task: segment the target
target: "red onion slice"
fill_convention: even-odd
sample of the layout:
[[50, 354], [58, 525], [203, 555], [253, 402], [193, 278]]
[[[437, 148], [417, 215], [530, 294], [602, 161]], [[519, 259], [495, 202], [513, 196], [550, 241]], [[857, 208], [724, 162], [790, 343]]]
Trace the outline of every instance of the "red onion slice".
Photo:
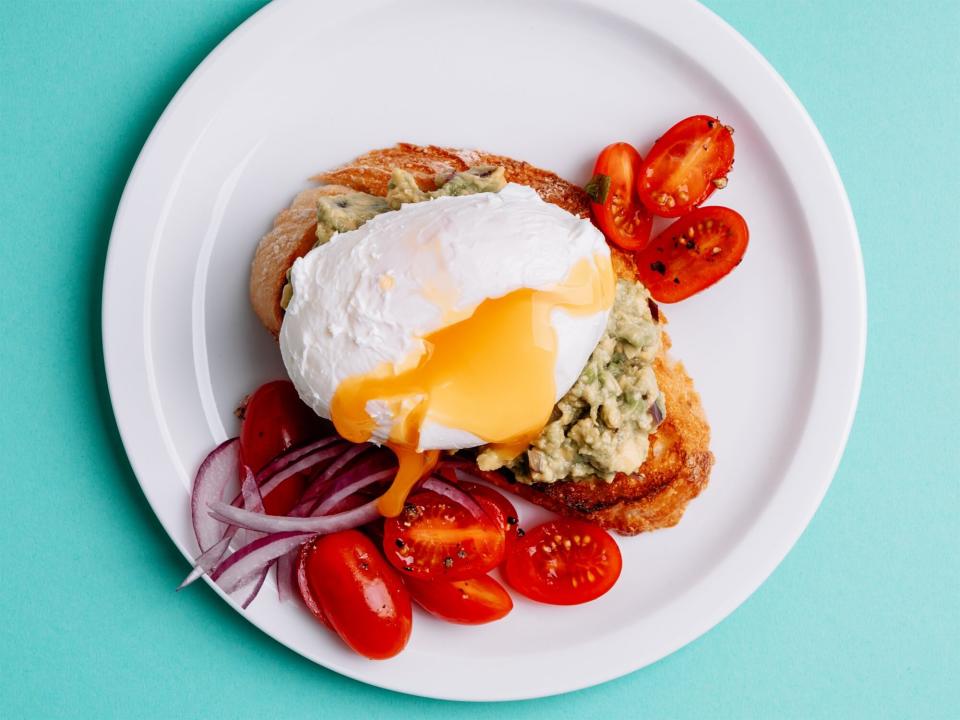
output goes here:
[[194, 562], [195, 567], [177, 588], [178, 591], [188, 586], [204, 575], [203, 574], [211, 572], [221, 561], [228, 550], [231, 542], [237, 531], [237, 527], [231, 527], [219, 541], [201, 554]]
[[191, 497], [191, 515], [196, 538], [201, 551], [205, 551], [218, 543], [226, 531], [226, 527], [208, 515], [207, 508], [211, 502], [220, 502], [227, 494], [227, 490], [236, 483], [239, 475], [240, 455], [239, 451], [240, 447], [239, 438], [233, 438], [222, 443], [209, 454], [201, 464], [194, 481]]
[[262, 473], [258, 474], [261, 495], [268, 495], [278, 486], [290, 477], [300, 472], [311, 469], [323, 462], [344, 454], [350, 450], [345, 450], [345, 444], [335, 444], [330, 447], [322, 447], [310, 453], [302, 455], [295, 461], [289, 464], [272, 476], [267, 476]]
[[246, 509], [257, 512], [262, 512], [264, 509], [261, 490], [254, 474], [249, 466], [243, 465], [244, 476], [241, 485], [241, 490], [240, 494], [242, 502], [242, 506]]
[[[263, 499], [254, 474], [248, 466], [244, 466], [244, 476], [241, 486], [241, 507], [249, 511], [261, 513], [266, 512], [263, 503]], [[231, 526], [236, 532], [236, 543], [242, 547], [256, 540], [262, 534], [243, 529], [237, 529]]]
[[291, 552], [282, 556], [277, 560], [276, 567], [276, 576], [278, 592], [278, 600], [281, 602], [286, 602], [296, 595], [293, 590], [296, 580], [293, 573], [295, 552]]
[[325, 534], [358, 527], [379, 517], [376, 499], [361, 506], [338, 514], [306, 518], [268, 515], [247, 511], [222, 502], [213, 503], [210, 507], [211, 514], [221, 521], [254, 531], [271, 533], [296, 532], [315, 534]]
[[329, 466], [322, 474], [318, 475], [304, 493], [299, 502], [288, 514], [293, 517], [305, 517], [310, 515], [317, 502], [327, 491], [329, 482], [333, 479], [336, 473], [354, 458], [373, 446], [369, 444], [364, 444], [353, 446], [346, 450], [339, 459]]
[[[354, 510], [312, 521], [308, 531], [295, 530], [264, 536], [279, 522], [297, 519], [264, 515], [263, 498], [287, 479], [300, 472], [315, 468], [325, 462], [332, 461], [319, 477], [323, 482], [313, 484], [315, 495], [309, 504], [312, 508], [330, 480], [339, 480], [336, 474], [372, 445], [349, 445], [334, 434], [304, 446], [284, 452], [254, 476], [249, 468], [244, 468], [240, 490], [229, 505], [224, 502], [228, 489], [240, 475], [240, 446], [238, 437], [224, 442], [208, 455], [198, 471], [191, 498], [191, 514], [201, 552], [193, 569], [178, 589], [185, 587], [207, 572], [229, 594], [243, 593], [240, 603], [245, 609], [258, 594], [272, 565], [278, 561], [278, 584], [283, 594], [284, 574], [293, 577], [292, 564], [293, 554], [303, 541], [314, 535], [362, 525], [378, 516], [375, 501]], [[360, 473], [355, 470], [349, 473], [348, 483], [338, 482], [333, 489], [340, 499], [381, 478], [369, 479], [369, 472]], [[211, 506], [241, 515], [247, 522], [220, 521], [208, 510]], [[238, 540], [243, 547], [228, 556], [230, 543]], [[351, 492], [342, 492], [349, 485]]]
[[[232, 541], [236, 537], [240, 545], [245, 545], [254, 540], [260, 534], [245, 531], [231, 525], [227, 527], [221, 538], [214, 544], [202, 553], [194, 562], [194, 568], [177, 589], [178, 591], [190, 585], [198, 579], [205, 573], [211, 572], [221, 561], [227, 552]], [[240, 500], [245, 508], [255, 512], [263, 512], [264, 508], [261, 495], [254, 475], [248, 466], [244, 465], [244, 477], [241, 485]]]
[[339, 436], [332, 435], [300, 447], [287, 449], [273, 459], [257, 473], [258, 484], [262, 485], [270, 478], [304, 456], [310, 454], [339, 441]]
[[476, 518], [480, 519], [486, 517], [484, 512], [474, 499], [461, 489], [434, 477], [430, 477], [420, 485], [423, 489], [432, 491], [462, 506], [466, 509]]
[[260, 573], [259, 575], [250, 587], [250, 589], [240, 602], [241, 608], [245, 609], [249, 606], [259, 593], [264, 583], [269, 572], [270, 565], [268, 564]]
[[311, 536], [311, 533], [295, 532], [281, 532], [262, 537], [239, 549], [222, 562], [210, 577], [226, 592], [231, 594], [247, 585], [281, 556], [294, 550]]
[[311, 516], [321, 516], [326, 514], [340, 502], [356, 492], [375, 483], [395, 477], [397, 469], [392, 468], [371, 474], [359, 476], [350, 483], [338, 489], [334, 488], [311, 512]]
[[341, 457], [330, 466], [318, 479], [322, 481], [326, 480], [332, 477], [349, 462], [357, 456], [375, 446], [369, 443], [365, 443], [352, 446], [343, 453]]
[[336, 492], [353, 483], [359, 478], [388, 469], [397, 470], [398, 462], [395, 453], [384, 448], [378, 448], [372, 453], [368, 453], [368, 456], [333, 476], [326, 494]]

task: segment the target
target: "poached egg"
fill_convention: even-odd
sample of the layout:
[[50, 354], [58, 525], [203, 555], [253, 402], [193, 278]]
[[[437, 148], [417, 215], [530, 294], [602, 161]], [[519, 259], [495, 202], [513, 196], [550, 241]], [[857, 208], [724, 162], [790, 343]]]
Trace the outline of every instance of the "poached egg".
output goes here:
[[398, 514], [410, 487], [436, 462], [438, 452], [489, 444], [510, 458], [520, 453], [548, 422], [554, 405], [574, 384], [604, 331], [614, 295], [615, 278], [604, 236], [590, 222], [546, 202], [531, 188], [509, 183], [500, 192], [438, 198], [381, 214], [354, 231], [336, 235], [295, 262], [290, 273], [292, 292], [279, 337], [283, 362], [301, 398], [348, 440], [390, 445], [400, 460], [399, 476], [380, 504], [385, 515]]

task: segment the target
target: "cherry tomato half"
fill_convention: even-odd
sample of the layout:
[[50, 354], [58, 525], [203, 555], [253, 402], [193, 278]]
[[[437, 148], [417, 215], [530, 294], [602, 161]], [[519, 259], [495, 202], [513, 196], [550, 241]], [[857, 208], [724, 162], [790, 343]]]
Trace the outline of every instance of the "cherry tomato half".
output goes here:
[[729, 208], [711, 206], [697, 209], [672, 224], [657, 236], [648, 247], [636, 255], [636, 264], [639, 278], [658, 302], [671, 303], [684, 299], [714, 284], [740, 263], [747, 248], [749, 236], [748, 228], [742, 216]]
[[316, 538], [301, 548], [298, 564], [298, 583], [305, 602], [312, 613], [336, 632], [351, 649], [370, 659], [384, 659], [397, 655], [409, 641], [412, 625], [412, 607], [409, 593], [396, 572], [384, 559], [372, 541], [360, 531], [347, 530]]
[[410, 496], [399, 516], [386, 519], [384, 526], [383, 552], [394, 566], [404, 571], [404, 576], [425, 579], [457, 580], [481, 576], [501, 563], [505, 550], [505, 534], [490, 517], [476, 518], [464, 507], [433, 492], [423, 491]]
[[505, 535], [507, 545], [523, 535], [519, 525], [519, 517], [515, 507], [506, 497], [494, 489], [482, 484], [466, 481], [457, 481], [458, 486], [469, 494], [494, 521]]
[[435, 580], [427, 581], [404, 577], [405, 582], [415, 601], [428, 612], [447, 621], [460, 624], [483, 624], [499, 620], [508, 614], [513, 608], [513, 603], [509, 594], [499, 582], [487, 575], [482, 575], [475, 578], [455, 581]]
[[637, 182], [641, 165], [641, 157], [634, 147], [627, 143], [619, 142], [608, 146], [602, 150], [595, 164], [593, 177], [585, 189], [591, 200], [591, 209], [594, 222], [604, 234], [608, 241], [625, 250], [637, 250], [645, 246], [650, 237], [652, 219], [637, 195]]
[[[293, 385], [288, 381], [275, 381], [264, 384], [251, 395], [246, 404], [240, 438], [241, 460], [256, 473], [278, 455], [292, 446], [301, 445], [315, 438], [322, 432], [325, 422], [301, 401]], [[305, 487], [306, 475], [300, 472], [282, 483], [263, 500], [267, 514], [286, 515], [297, 502]]]
[[557, 519], [534, 528], [511, 547], [504, 565], [504, 577], [512, 588], [534, 600], [548, 604], [567, 605], [588, 602], [606, 593], [615, 583], [621, 573], [622, 559], [618, 546], [611, 536], [600, 527], [583, 521], [571, 519]]
[[678, 217], [698, 206], [716, 189], [725, 187], [733, 162], [734, 148], [731, 128], [722, 124], [718, 119], [703, 114], [684, 119], [669, 129], [653, 146], [638, 171], [638, 195], [650, 213], [664, 217]]

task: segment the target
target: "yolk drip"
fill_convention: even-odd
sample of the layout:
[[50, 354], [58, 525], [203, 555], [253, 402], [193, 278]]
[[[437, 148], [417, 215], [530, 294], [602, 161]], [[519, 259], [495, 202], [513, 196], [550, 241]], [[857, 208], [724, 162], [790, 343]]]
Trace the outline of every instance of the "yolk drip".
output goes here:
[[555, 308], [573, 315], [589, 315], [608, 309], [613, 302], [614, 278], [609, 258], [601, 255], [592, 261], [585, 259], [577, 263], [564, 281], [545, 290], [520, 289], [499, 298], [484, 300], [470, 315], [423, 338], [425, 350], [397, 366], [388, 363], [368, 374], [347, 378], [339, 386], [332, 400], [331, 415], [339, 434], [354, 442], [368, 441], [377, 425], [365, 409], [371, 400], [385, 403], [394, 419], [387, 445], [396, 452], [400, 462], [397, 479], [380, 501], [380, 510], [386, 517], [399, 514], [410, 488], [437, 463], [437, 451], [418, 453], [421, 426], [427, 421], [472, 433], [511, 458], [520, 453], [547, 423], [556, 399], [554, 372], [558, 342], [550, 317]]
[[388, 490], [379, 500], [378, 507], [383, 515], [390, 517], [398, 515], [413, 485], [421, 478], [433, 470], [439, 459], [439, 450], [431, 450], [418, 453], [415, 448], [411, 448], [389, 442], [388, 445], [398, 458], [399, 465], [396, 477]]

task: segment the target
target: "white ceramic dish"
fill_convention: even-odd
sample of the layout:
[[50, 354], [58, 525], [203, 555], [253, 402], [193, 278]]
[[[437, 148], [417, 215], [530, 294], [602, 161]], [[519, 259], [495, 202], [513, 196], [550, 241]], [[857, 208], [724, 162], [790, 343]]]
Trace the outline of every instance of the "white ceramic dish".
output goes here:
[[[257, 240], [311, 174], [397, 140], [481, 148], [520, 158], [583, 182], [599, 149], [613, 140], [630, 140], [643, 150], [670, 124], [692, 113], [714, 113], [736, 128], [737, 162], [729, 187], [709, 201], [739, 209], [751, 225], [751, 246], [743, 264], [719, 286], [667, 309], [675, 351], [695, 378], [711, 423], [717, 463], [709, 486], [676, 528], [621, 541], [625, 572], [612, 592], [590, 605], [563, 609], [519, 601], [507, 620], [478, 629], [447, 625], [418, 614], [410, 647], [391, 662], [369, 662], [349, 652], [295, 604], [280, 605], [269, 587], [244, 614], [259, 628], [316, 663], [372, 684], [424, 696], [476, 700], [527, 698], [573, 690], [608, 680], [656, 661], [707, 631], [747, 598], [789, 551], [815, 512], [839, 462], [858, 397], [865, 346], [865, 293], [858, 239], [847, 199], [828, 150], [798, 101], [761, 56], [720, 19], [693, 2], [494, 2], [463, 4], [372, 1], [334, 4], [287, 0], [263, 9], [225, 40], [192, 75], [158, 122], [129, 179], [113, 229], [105, 276], [103, 326], [106, 368], [117, 421], [134, 470], [158, 518], [185, 556], [197, 551], [188, 518], [188, 490], [197, 464], [215, 443], [238, 431], [232, 409], [259, 382], [283, 375], [277, 348], [250, 311], [246, 295], [248, 265]], [[527, 523], [538, 512], [524, 506]]]

